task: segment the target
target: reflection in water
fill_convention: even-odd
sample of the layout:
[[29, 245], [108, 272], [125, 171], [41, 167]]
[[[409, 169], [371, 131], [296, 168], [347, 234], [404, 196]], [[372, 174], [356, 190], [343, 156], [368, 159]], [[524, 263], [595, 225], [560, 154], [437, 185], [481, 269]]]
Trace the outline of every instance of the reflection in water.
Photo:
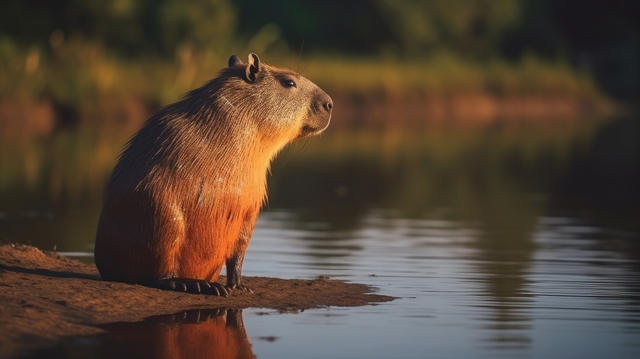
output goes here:
[[195, 310], [169, 315], [152, 317], [143, 322], [131, 323], [115, 323], [102, 326], [108, 331], [114, 333], [113, 339], [107, 340], [100, 351], [100, 357], [109, 358], [120, 358], [124, 357], [141, 358], [147, 357], [158, 358], [255, 358], [242, 318], [242, 310]]
[[[489, 127], [428, 126], [413, 130], [391, 128], [385, 131], [337, 133], [305, 145], [300, 155], [300, 148], [293, 148], [278, 158], [273, 166], [273, 177], [269, 178], [270, 206], [274, 208], [295, 208], [306, 219], [328, 221], [334, 229], [357, 229], [359, 220], [369, 208], [390, 208], [399, 210], [402, 216], [419, 219], [426, 213], [444, 208], [451, 212], [450, 219], [463, 221], [480, 219], [488, 203], [496, 199], [520, 207], [529, 207], [532, 203], [526, 196], [546, 194], [565, 174], [567, 164], [575, 157], [580, 157], [601, 123], [559, 122], [552, 125], [523, 123], [506, 123]], [[510, 209], [496, 207], [497, 215], [509, 215]], [[529, 215], [533, 215], [540, 209], [533, 209]]]
[[[56, 348], [57, 354], [48, 349], [35, 353], [34, 358], [50, 357], [73, 358], [177, 358], [248, 359], [256, 358], [243, 323], [242, 310], [234, 309], [219, 309], [215, 310], [194, 310], [168, 315], [154, 316], [140, 322], [128, 322], [112, 323], [99, 326], [109, 333], [105, 335], [82, 339], [82, 343], [70, 343]], [[78, 347], [84, 348], [79, 352]]]
[[[273, 165], [273, 177], [269, 178], [269, 207], [274, 208], [288, 208], [300, 213], [302, 219], [327, 222], [333, 230], [347, 231], [360, 228], [363, 215], [371, 208], [397, 209], [406, 218], [422, 218], [424, 214], [444, 209], [450, 212], [449, 219], [465, 222], [482, 220], [488, 204], [499, 200], [511, 207], [495, 207], [495, 218], [511, 215], [512, 210], [530, 212], [527, 220], [531, 222], [538, 211], [526, 197], [532, 194], [546, 194], [564, 176], [567, 164], [575, 157], [579, 157], [601, 124], [587, 121], [557, 121], [551, 126], [545, 123], [522, 123], [507, 121], [490, 127], [462, 125], [432, 124], [416, 129], [389, 128], [383, 131], [329, 132], [324, 138], [306, 140], [288, 149]], [[50, 139], [0, 146], [0, 232], [6, 241], [30, 243], [50, 249], [55, 246], [62, 251], [93, 251], [85, 247], [93, 243], [92, 234], [83, 231], [84, 239], [73, 233], [79, 221], [87, 228], [95, 228], [103, 189], [118, 152], [125, 139], [119, 136], [100, 136], [94, 131], [62, 132]], [[34, 228], [21, 221], [25, 213], [41, 213], [36, 217], [56, 218], [53, 222], [36, 219], [43, 232], [31, 233]]]
[[[485, 306], [492, 311], [488, 320], [493, 323], [490, 327], [495, 330], [495, 337], [490, 339], [498, 346], [513, 347], [528, 346], [531, 340], [527, 334], [531, 320], [527, 313], [532, 295], [527, 287], [530, 272], [536, 249], [536, 244], [534, 239], [537, 219], [543, 211], [542, 204], [521, 191], [513, 190], [509, 193], [503, 189], [514, 184], [495, 182], [490, 185], [479, 188], [478, 203], [483, 207], [475, 212], [474, 222], [478, 224], [478, 232], [469, 246], [477, 250], [471, 257], [477, 272], [484, 274], [479, 280], [483, 283], [486, 293]], [[480, 183], [490, 183], [488, 180]]]
[[508, 347], [522, 345], [527, 346], [531, 339], [525, 334], [530, 327], [530, 319], [526, 311], [529, 307], [532, 294], [527, 287], [529, 274], [536, 248], [533, 238], [533, 228], [526, 223], [524, 228], [509, 228], [518, 225], [507, 226], [497, 231], [487, 230], [481, 230], [471, 245], [478, 250], [472, 257], [476, 266], [476, 270], [483, 275], [480, 280], [484, 285], [487, 296], [485, 300], [487, 308], [492, 311], [490, 317], [485, 319], [493, 323], [490, 327], [495, 330], [495, 336], [492, 340]]
[[[590, 145], [587, 155], [574, 161], [570, 166], [568, 174], [562, 181], [557, 191], [557, 208], [562, 209], [571, 208], [575, 212], [581, 212], [588, 215], [590, 220], [595, 220], [602, 225], [623, 229], [635, 236], [635, 241], [640, 241], [640, 205], [640, 118], [627, 118], [610, 123], [600, 131]], [[640, 258], [640, 247], [634, 245], [636, 258]]]

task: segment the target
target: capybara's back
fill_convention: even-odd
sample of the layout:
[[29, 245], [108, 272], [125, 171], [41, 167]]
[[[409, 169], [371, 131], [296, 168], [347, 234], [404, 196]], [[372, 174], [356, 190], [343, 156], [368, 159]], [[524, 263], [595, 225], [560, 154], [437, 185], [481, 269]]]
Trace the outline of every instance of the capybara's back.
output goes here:
[[[266, 174], [272, 159], [285, 145], [298, 138], [318, 134], [328, 126], [333, 106], [331, 99], [317, 86], [297, 73], [261, 63], [256, 54], [250, 54], [248, 63], [243, 63], [234, 55], [229, 61], [229, 67], [222, 70], [219, 76], [203, 86], [187, 94], [184, 99], [163, 109], [148, 120], [143, 127], [128, 143], [115, 168], [107, 186], [96, 236], [95, 251], [96, 264], [104, 280], [120, 281], [182, 291], [226, 295], [228, 289], [243, 288], [241, 277], [242, 264], [258, 215], [266, 194]], [[227, 268], [227, 288], [214, 282], [225, 264]]]

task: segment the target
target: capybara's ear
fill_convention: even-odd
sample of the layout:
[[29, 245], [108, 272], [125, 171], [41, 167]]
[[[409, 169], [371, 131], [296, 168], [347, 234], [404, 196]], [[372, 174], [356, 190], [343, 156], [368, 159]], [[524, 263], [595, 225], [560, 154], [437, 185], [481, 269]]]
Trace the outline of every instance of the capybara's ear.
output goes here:
[[241, 65], [243, 64], [239, 57], [235, 55], [233, 55], [229, 58], [228, 65], [229, 67], [233, 67], [237, 65]]
[[252, 53], [248, 55], [248, 64], [246, 68], [246, 76], [247, 80], [251, 82], [255, 82], [260, 72], [260, 60], [259, 58], [256, 54]]

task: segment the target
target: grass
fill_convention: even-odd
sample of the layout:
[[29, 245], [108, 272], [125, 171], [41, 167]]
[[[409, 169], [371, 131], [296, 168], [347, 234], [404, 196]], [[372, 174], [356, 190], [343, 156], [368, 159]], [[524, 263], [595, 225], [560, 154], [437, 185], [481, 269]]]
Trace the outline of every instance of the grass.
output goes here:
[[[447, 53], [439, 53], [429, 57], [404, 61], [330, 56], [316, 56], [296, 60], [265, 52], [261, 58], [269, 63], [298, 70], [324, 88], [339, 94], [358, 94], [380, 98], [394, 98], [406, 96], [421, 97], [464, 94], [489, 94], [495, 96], [520, 96], [527, 95], [550, 96], [568, 96], [573, 98], [594, 99], [603, 97], [589, 74], [574, 69], [564, 62], [546, 62], [529, 55], [516, 64], [497, 59], [483, 63], [468, 61]], [[46, 52], [33, 49], [21, 53], [15, 52], [0, 59], [0, 100], [20, 98], [37, 102], [46, 97], [81, 109], [92, 106], [101, 101], [117, 101], [124, 98], [135, 99], [159, 106], [176, 101], [180, 95], [214, 77], [219, 69], [225, 66], [229, 55], [237, 52], [196, 54], [189, 46], [178, 49], [174, 60], [164, 60], [152, 57], [129, 60], [109, 55], [101, 45], [73, 38], [59, 46]], [[238, 52], [243, 58], [247, 54]]]
[[466, 61], [446, 53], [441, 53], [434, 56], [420, 60], [398, 62], [373, 59], [340, 59], [327, 57], [311, 60], [304, 74], [320, 84], [341, 92], [363, 93], [378, 92], [391, 97], [397, 97], [410, 95], [429, 96], [467, 94], [487, 94], [501, 96], [515, 96], [530, 95], [549, 96], [562, 95], [585, 98], [596, 98], [602, 96], [589, 74], [574, 70], [563, 62], [546, 62], [529, 55], [518, 63], [511, 63], [497, 59], [484, 63]]

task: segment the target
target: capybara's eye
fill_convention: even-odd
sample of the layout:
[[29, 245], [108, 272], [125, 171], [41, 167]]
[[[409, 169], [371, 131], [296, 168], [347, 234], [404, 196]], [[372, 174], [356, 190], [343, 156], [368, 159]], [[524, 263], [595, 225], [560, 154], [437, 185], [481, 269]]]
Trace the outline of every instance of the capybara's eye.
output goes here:
[[296, 87], [296, 84], [293, 80], [289, 79], [283, 79], [282, 81], [281, 79], [281, 83], [285, 88], [289, 88]]

